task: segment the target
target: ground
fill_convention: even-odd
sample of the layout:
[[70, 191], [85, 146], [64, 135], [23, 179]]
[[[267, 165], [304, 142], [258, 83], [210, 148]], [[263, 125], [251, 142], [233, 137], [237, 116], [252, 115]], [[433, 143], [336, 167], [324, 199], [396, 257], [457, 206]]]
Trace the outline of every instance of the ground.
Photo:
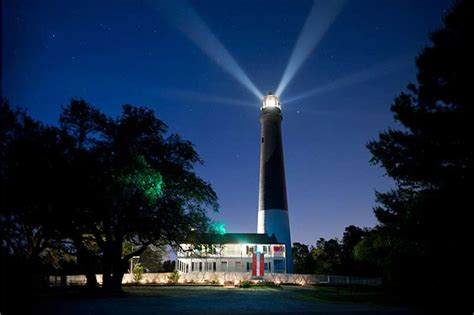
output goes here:
[[412, 310], [405, 308], [364, 303], [341, 302], [337, 298], [345, 295], [346, 291], [333, 290], [329, 288], [323, 289], [308, 287], [286, 286], [278, 288], [271, 287], [251, 288], [235, 288], [192, 286], [138, 286], [138, 287], [124, 287], [127, 294], [123, 296], [102, 298], [80, 298], [76, 297], [62, 298], [44, 298], [34, 303], [33, 314], [66, 314], [70, 315], [81, 314], [119, 315], [142, 314], [204, 314], [208, 315], [219, 314], [327, 314], [420, 314]]

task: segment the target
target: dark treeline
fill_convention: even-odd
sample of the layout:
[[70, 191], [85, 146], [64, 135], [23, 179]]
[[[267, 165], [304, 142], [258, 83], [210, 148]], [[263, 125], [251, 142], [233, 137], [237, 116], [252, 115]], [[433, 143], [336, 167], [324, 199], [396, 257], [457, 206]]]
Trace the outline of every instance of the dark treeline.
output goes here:
[[[194, 173], [194, 165], [202, 162], [192, 144], [175, 134], [166, 135], [167, 127], [150, 109], [128, 105], [123, 106], [121, 114], [115, 118], [109, 117], [84, 101], [73, 99], [61, 112], [57, 126], [48, 126], [30, 117], [25, 111], [11, 106], [3, 99], [0, 109], [1, 179], [1, 210], [0, 214], [2, 270], [2, 297], [13, 296], [19, 292], [25, 293], [31, 285], [40, 286], [34, 277], [75, 270], [87, 276], [87, 287], [91, 290], [98, 288], [95, 276], [98, 271], [104, 275], [102, 289], [106, 291], [120, 291], [123, 274], [128, 270], [130, 257], [144, 253], [152, 245], [158, 247], [192, 241], [210, 231], [210, 223], [206, 213], [208, 209], [217, 210], [217, 197], [210, 185]], [[127, 244], [133, 245], [127, 250]]]
[[358, 259], [358, 244], [370, 235], [371, 231], [351, 225], [345, 228], [342, 240], [334, 239], [327, 240], [323, 238], [318, 239], [315, 245], [308, 245], [297, 243], [293, 243], [293, 256], [295, 273], [304, 274], [337, 275], [362, 276], [369, 277], [377, 277], [381, 275], [381, 272], [376, 264]]
[[[474, 54], [470, 40], [473, 21], [473, 1], [458, 1], [443, 19], [443, 26], [430, 34], [431, 45], [423, 49], [416, 59], [417, 70], [417, 84], [409, 84], [406, 91], [396, 97], [391, 107], [397, 126], [381, 133], [378, 138], [367, 145], [372, 155], [371, 163], [384, 168], [386, 172], [395, 182], [394, 188], [386, 192], [376, 192], [377, 205], [373, 210], [379, 223], [372, 230], [364, 230], [353, 227], [347, 228], [342, 241], [320, 239], [313, 249], [299, 243], [294, 247], [296, 268], [308, 272], [359, 275], [378, 274], [384, 278], [384, 282], [406, 298], [418, 303], [426, 302], [436, 309], [448, 300], [452, 309], [460, 306], [467, 301], [462, 287], [472, 276], [472, 261], [469, 254], [472, 243], [471, 227], [473, 206], [472, 195], [474, 148], [474, 125], [471, 65]], [[472, 313], [472, 302], [469, 307]]]

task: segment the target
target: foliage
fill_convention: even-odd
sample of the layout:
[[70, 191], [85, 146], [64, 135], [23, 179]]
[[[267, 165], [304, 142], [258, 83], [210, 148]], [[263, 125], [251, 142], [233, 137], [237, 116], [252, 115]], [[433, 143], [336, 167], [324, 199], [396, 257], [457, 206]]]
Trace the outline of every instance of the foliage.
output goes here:
[[251, 282], [247, 280], [243, 280], [242, 282], [241, 280], [239, 287], [242, 288], [248, 288], [252, 287], [252, 286]]
[[173, 272], [171, 271], [175, 270], [176, 261], [172, 260], [167, 260], [163, 262], [163, 271], [166, 272]]
[[143, 156], [137, 156], [135, 163], [130, 169], [124, 169], [124, 171], [117, 176], [117, 182], [123, 189], [124, 193], [137, 194], [142, 194], [151, 203], [156, 203], [163, 195], [162, 186], [163, 188], [163, 183], [162, 176], [146, 162]]
[[167, 254], [166, 248], [163, 246], [157, 247], [159, 246], [150, 245], [147, 249], [140, 254], [140, 262], [145, 269], [145, 272], [157, 273], [158, 272], [166, 272], [164, 267], [163, 256], [164, 258]]
[[143, 278], [144, 268], [142, 264], [140, 263], [136, 263], [133, 267], [132, 271], [133, 277], [134, 282], [137, 283]]
[[314, 259], [311, 253], [312, 249], [310, 246], [295, 242], [297, 243], [293, 243], [292, 251], [293, 255], [294, 269], [294, 273], [299, 274], [311, 274], [315, 272], [315, 264]]
[[179, 272], [176, 270], [172, 271], [168, 277], [169, 282], [173, 284], [177, 284], [179, 280], [180, 276]]
[[[151, 245], [174, 245], [184, 242], [196, 242], [210, 230], [210, 222], [207, 216], [207, 209], [217, 210], [218, 206], [216, 196], [210, 185], [194, 173], [194, 166], [202, 162], [191, 143], [182, 139], [176, 134], [166, 135], [167, 127], [150, 109], [128, 105], [123, 105], [121, 114], [115, 118], [109, 117], [82, 100], [73, 99], [68, 106], [64, 107], [57, 127], [49, 127], [33, 120], [23, 111], [11, 108], [6, 101], [2, 101], [1, 112], [2, 123], [0, 127], [1, 161], [2, 209], [0, 215], [0, 222], [2, 229], [2, 249], [8, 255], [21, 256], [28, 260], [39, 259], [47, 253], [62, 251], [77, 257], [77, 262], [92, 286], [97, 286], [95, 275], [98, 265], [104, 273], [104, 290], [120, 290], [122, 277], [132, 256], [140, 255]], [[123, 253], [123, 242], [133, 243], [133, 250]]]
[[376, 262], [366, 259], [367, 249], [364, 245], [369, 244], [373, 239], [375, 235], [374, 231], [368, 229], [360, 228], [353, 225], [346, 227], [341, 242], [337, 238], [327, 240], [321, 237], [314, 246], [310, 246], [299, 243], [293, 243], [293, 249], [294, 269], [296, 274], [328, 274], [358, 276], [380, 276], [381, 272]]
[[219, 235], [223, 235], [226, 234], [225, 224], [221, 222], [213, 222], [212, 227], [213, 232]]
[[445, 278], [432, 276], [442, 270], [462, 271], [467, 237], [463, 232], [468, 230], [468, 205], [472, 203], [469, 188], [472, 182], [474, 149], [474, 132], [472, 98], [470, 84], [471, 72], [467, 65], [471, 63], [472, 51], [469, 44], [472, 25], [472, 1], [458, 1], [445, 17], [443, 27], [430, 34], [431, 46], [424, 48], [417, 58], [417, 84], [409, 84], [407, 91], [396, 97], [391, 107], [395, 119], [401, 128], [388, 130], [380, 134], [378, 139], [369, 143], [368, 148], [373, 156], [371, 162], [383, 167], [396, 184], [393, 190], [386, 192], [376, 192], [376, 198], [379, 204], [374, 210], [379, 224], [372, 236], [356, 246], [356, 257], [378, 263], [383, 269], [391, 284], [414, 296], [420, 291], [435, 293], [442, 285]]
[[337, 239], [333, 239], [325, 240], [324, 238], [320, 238], [317, 242], [315, 247], [312, 251], [312, 255], [315, 261], [315, 274], [340, 274], [341, 258], [341, 246]]

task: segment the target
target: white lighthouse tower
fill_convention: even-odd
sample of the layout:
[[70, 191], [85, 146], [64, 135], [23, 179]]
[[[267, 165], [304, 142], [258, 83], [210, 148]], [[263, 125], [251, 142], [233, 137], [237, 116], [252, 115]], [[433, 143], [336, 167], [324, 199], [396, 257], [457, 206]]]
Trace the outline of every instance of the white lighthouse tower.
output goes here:
[[259, 195], [258, 220], [258, 233], [267, 233], [270, 237], [273, 233], [279, 242], [285, 244], [286, 252], [286, 269], [287, 273], [293, 273], [293, 264], [287, 198], [281, 127], [282, 115], [280, 102], [278, 97], [270, 93], [263, 97], [260, 115], [261, 131], [260, 162]]

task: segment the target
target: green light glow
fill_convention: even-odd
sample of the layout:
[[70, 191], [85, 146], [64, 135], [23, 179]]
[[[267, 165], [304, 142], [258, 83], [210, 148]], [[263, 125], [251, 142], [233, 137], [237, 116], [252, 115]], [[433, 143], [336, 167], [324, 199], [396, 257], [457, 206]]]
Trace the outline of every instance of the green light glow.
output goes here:
[[214, 232], [220, 235], [222, 235], [226, 234], [225, 224], [221, 222], [215, 222], [212, 224], [212, 228]]
[[139, 167], [127, 174], [122, 175], [119, 180], [122, 184], [129, 187], [133, 191], [139, 192], [143, 194], [148, 201], [153, 202], [162, 197], [163, 193], [163, 180], [161, 174], [155, 170], [146, 162], [144, 158], [140, 156], [138, 160]]

